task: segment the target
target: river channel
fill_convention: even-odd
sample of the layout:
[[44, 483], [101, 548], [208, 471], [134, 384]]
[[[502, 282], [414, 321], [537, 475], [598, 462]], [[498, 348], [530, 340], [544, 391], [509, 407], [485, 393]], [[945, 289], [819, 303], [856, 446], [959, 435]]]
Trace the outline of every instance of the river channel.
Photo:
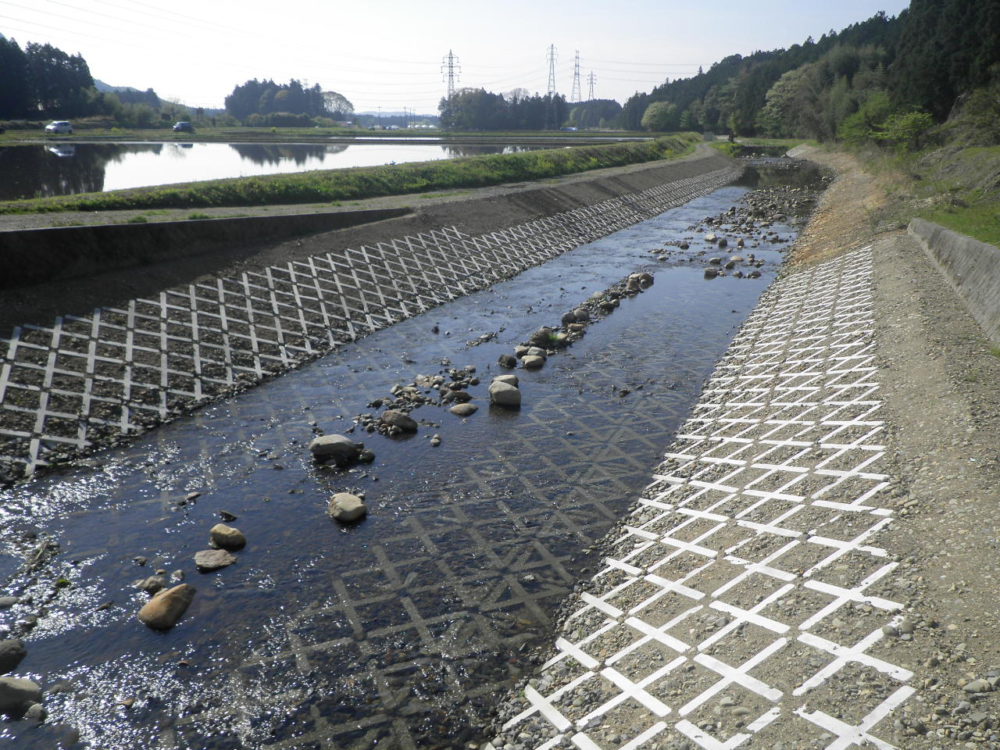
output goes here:
[[352, 144], [210, 143], [97, 143], [54, 141], [43, 145], [0, 146], [0, 201], [122, 189], [227, 178], [437, 160], [485, 154], [512, 153], [545, 146], [493, 144], [382, 143], [374, 140]]
[[[47, 723], [0, 722], [0, 739], [25, 748], [370, 748], [451, 748], [478, 741], [502, 693], [530, 669], [533, 650], [547, 644], [558, 605], [597, 562], [597, 544], [633, 502], [727, 345], [777, 272], [796, 230], [791, 221], [769, 226], [770, 237], [746, 248], [762, 261], [761, 278], [705, 277], [706, 254], [715, 250], [695, 226], [738, 205], [750, 188], [736, 184], [571, 252], [511, 279], [380, 331], [293, 372], [156, 430], [125, 447], [103, 453], [85, 467], [52, 474], [0, 494], [0, 593], [21, 596], [21, 603], [0, 613], [0, 636], [29, 624], [28, 656], [17, 671], [46, 687]], [[397, 384], [472, 365], [483, 382], [472, 390], [481, 409], [466, 420], [430, 405], [412, 413], [423, 424], [416, 436], [400, 439], [356, 433], [376, 455], [375, 463], [340, 473], [318, 469], [305, 449], [317, 426], [327, 433], [350, 431], [353, 418]], [[637, 269], [653, 273], [655, 284], [588, 329], [587, 335], [536, 372], [518, 370], [524, 403], [517, 413], [488, 407], [484, 391], [498, 359], [541, 325], [557, 325], [563, 313]], [[181, 623], [166, 633], [146, 629], [134, 617], [145, 598], [132, 584], [156, 570], [180, 571], [199, 591]], [[198, 574], [191, 560], [225, 510], [250, 541], [235, 565], [213, 574]], [[356, 526], [340, 527], [325, 515], [327, 497], [337, 491], [364, 492], [370, 515]], [[22, 557], [45, 538], [60, 544], [44, 574], [25, 575]]]

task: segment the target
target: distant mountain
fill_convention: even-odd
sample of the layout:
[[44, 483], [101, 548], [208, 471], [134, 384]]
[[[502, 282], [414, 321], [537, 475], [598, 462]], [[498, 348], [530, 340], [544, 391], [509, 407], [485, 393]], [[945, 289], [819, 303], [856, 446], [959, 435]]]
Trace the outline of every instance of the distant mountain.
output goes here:
[[133, 87], [124, 86], [113, 86], [97, 79], [94, 79], [94, 85], [97, 90], [102, 93], [112, 93], [116, 95], [123, 104], [147, 104], [155, 109], [159, 109], [161, 105], [161, 99], [152, 88], [142, 91]]

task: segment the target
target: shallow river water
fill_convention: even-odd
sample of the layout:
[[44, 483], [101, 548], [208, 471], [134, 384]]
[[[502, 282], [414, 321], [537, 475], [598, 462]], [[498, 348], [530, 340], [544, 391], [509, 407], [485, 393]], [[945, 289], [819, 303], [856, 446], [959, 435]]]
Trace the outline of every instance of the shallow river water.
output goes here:
[[[27, 748], [277, 748], [458, 747], [483, 740], [482, 730], [503, 691], [531, 667], [530, 652], [546, 642], [559, 603], [595, 564], [594, 546], [632, 503], [727, 345], [775, 273], [794, 229], [775, 224], [781, 243], [752, 248], [765, 263], [762, 279], [703, 278], [705, 241], [689, 227], [734, 205], [748, 188], [732, 186], [588, 245], [502, 283], [376, 333], [300, 369], [99, 456], [92, 468], [57, 473], [0, 494], [0, 591], [31, 599], [0, 613], [0, 633], [38, 614], [19, 673], [45, 686], [49, 721], [38, 728], [26, 721], [0, 723], [0, 739]], [[434, 405], [415, 410], [421, 431], [405, 440], [354, 434], [376, 453], [375, 463], [342, 473], [318, 469], [305, 450], [316, 426], [328, 433], [349, 431], [353, 418], [395, 384], [473, 364], [484, 383], [471, 389], [481, 409], [465, 421]], [[485, 391], [499, 356], [592, 295], [640, 268], [654, 273], [655, 285], [588, 329], [588, 335], [534, 373], [518, 370], [524, 402], [518, 413], [489, 408]], [[134, 617], [145, 598], [132, 584], [159, 568], [181, 572], [198, 593], [181, 623], [165, 634], [147, 629]], [[198, 574], [191, 559], [224, 509], [249, 539], [236, 564], [217, 573]], [[325, 515], [328, 496], [346, 489], [365, 493], [370, 515], [356, 526], [340, 527]], [[61, 545], [44, 572], [33, 576], [20, 569], [22, 555], [47, 537]], [[691, 250], [656, 260], [666, 241], [691, 238]], [[472, 346], [485, 333], [496, 337]]]

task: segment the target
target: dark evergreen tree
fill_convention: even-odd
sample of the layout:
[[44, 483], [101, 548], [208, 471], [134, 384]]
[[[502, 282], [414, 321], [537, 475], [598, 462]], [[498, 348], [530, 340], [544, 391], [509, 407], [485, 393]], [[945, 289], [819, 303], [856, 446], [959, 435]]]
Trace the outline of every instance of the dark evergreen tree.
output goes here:
[[277, 84], [271, 80], [259, 81], [254, 79], [235, 87], [233, 91], [225, 100], [226, 111], [240, 119], [246, 119], [252, 115], [264, 115], [276, 113], [286, 113], [313, 117], [326, 114], [326, 99], [337, 92], [323, 92], [318, 84], [306, 89], [299, 80], [293, 79], [287, 84]]
[[0, 117], [5, 118], [25, 117], [32, 107], [33, 100], [29, 78], [27, 57], [15, 40], [0, 37], [0, 97]]
[[93, 80], [86, 62], [80, 55], [70, 55], [51, 45], [29, 43], [25, 51], [31, 87], [38, 109], [52, 116], [62, 116], [66, 117], [89, 114], [88, 105], [92, 100]]
[[512, 96], [509, 101], [502, 95], [479, 89], [468, 88], [456, 92], [450, 100], [442, 99], [439, 105], [441, 124], [444, 129], [459, 130], [553, 130], [562, 126], [568, 115], [568, 108], [564, 97], [557, 95]]

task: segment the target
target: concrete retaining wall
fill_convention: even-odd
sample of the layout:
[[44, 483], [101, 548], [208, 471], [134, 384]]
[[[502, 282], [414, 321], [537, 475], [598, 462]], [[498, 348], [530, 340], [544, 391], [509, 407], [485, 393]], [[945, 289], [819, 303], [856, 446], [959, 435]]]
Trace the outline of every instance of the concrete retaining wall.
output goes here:
[[1000, 345], [1000, 248], [971, 238], [922, 219], [916, 218], [909, 223], [909, 233], [918, 239], [962, 298], [970, 311], [992, 342]]
[[0, 263], [5, 271], [0, 276], [0, 289], [12, 289], [55, 280], [75, 278], [118, 269], [146, 265], [173, 259], [195, 256], [236, 246], [283, 240], [315, 233], [345, 228], [409, 214], [410, 209], [379, 209], [371, 210], [257, 217], [211, 219], [141, 224], [102, 225], [0, 232]]

